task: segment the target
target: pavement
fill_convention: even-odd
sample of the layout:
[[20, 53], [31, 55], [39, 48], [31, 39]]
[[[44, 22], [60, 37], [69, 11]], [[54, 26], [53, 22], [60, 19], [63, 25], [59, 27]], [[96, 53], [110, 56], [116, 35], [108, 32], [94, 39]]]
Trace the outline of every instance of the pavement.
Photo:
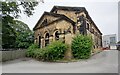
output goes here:
[[34, 59], [28, 58], [24, 58], [18, 59], [11, 61], [9, 61], [2, 63], [2, 72], [5, 73], [118, 73], [118, 51], [116, 50], [105, 50], [107, 51], [103, 51], [93, 56], [89, 59], [85, 60], [81, 60], [77, 62], [62, 63], [48, 62], [44, 62], [38, 61]]

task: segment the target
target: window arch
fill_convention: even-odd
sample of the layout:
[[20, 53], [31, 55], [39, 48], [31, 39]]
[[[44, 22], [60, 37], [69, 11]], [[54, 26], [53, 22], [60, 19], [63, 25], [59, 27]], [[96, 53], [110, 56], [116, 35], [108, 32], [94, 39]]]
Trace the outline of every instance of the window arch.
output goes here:
[[49, 43], [49, 33], [46, 33], [45, 36], [45, 45], [46, 47]]
[[59, 40], [59, 32], [57, 30], [55, 33], [55, 40]]

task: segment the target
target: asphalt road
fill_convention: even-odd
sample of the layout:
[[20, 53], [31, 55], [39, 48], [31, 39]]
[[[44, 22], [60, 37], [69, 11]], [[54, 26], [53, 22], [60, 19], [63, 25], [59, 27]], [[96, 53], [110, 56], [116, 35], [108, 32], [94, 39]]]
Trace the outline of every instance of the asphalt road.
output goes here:
[[29, 59], [25, 58], [19, 59], [12, 61], [6, 62], [2, 64], [2, 72], [5, 73], [118, 73], [118, 51], [116, 50], [106, 50], [108, 51], [104, 51], [91, 57], [90, 59], [86, 60], [82, 60], [78, 62], [62, 63], [55, 63], [43, 62], [32, 59]]

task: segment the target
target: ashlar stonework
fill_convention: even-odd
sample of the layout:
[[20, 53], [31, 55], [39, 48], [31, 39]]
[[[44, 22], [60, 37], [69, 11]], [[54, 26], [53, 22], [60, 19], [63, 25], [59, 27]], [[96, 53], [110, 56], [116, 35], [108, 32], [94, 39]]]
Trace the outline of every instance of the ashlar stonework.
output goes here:
[[40, 47], [41, 48], [45, 47], [46, 46], [52, 42], [52, 41], [59, 40], [63, 41], [64, 43], [71, 44], [72, 38], [77, 35], [75, 34], [91, 35], [93, 39], [94, 45], [94, 49], [101, 48], [102, 46], [102, 34], [101, 32], [95, 24], [89, 15], [87, 11], [84, 7], [74, 7], [58, 6], [54, 6], [50, 12], [44, 12], [43, 14], [33, 29], [35, 32], [34, 36], [35, 38], [35, 43], [37, 43]]

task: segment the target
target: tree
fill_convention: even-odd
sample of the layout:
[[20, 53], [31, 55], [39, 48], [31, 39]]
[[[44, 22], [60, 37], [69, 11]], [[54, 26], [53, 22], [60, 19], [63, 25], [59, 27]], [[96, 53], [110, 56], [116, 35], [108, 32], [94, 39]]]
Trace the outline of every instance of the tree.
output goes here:
[[20, 21], [16, 20], [15, 19], [15, 24], [11, 25], [14, 30], [15, 30], [16, 34], [16, 38], [15, 47], [18, 48], [27, 48], [32, 44], [34, 40], [33, 36], [33, 32], [29, 29], [28, 25]]
[[2, 13], [4, 16], [11, 15], [11, 17], [17, 18], [20, 17], [19, 14], [20, 13], [22, 12], [20, 7], [22, 7], [24, 9], [23, 12], [25, 14], [29, 17], [29, 16], [33, 15], [34, 11], [33, 13], [34, 7], [38, 5], [38, 4], [39, 3], [34, 0], [34, 2], [32, 1], [27, 2], [24, 0], [19, 0], [15, 2], [11, 1], [4, 0], [6, 1], [4, 2], [2, 2], [2, 6], [1, 10], [2, 8]]
[[10, 25], [12, 22], [13, 24], [13, 18], [12, 17], [8, 15], [9, 16], [6, 16], [2, 17], [2, 47], [5, 48], [13, 48], [15, 44], [16, 43], [14, 43], [16, 39], [16, 35], [14, 30]]
[[[5, 0], [4, 2], [0, 2], [1, 4], [0, 10], [2, 10], [2, 14], [0, 14], [1, 17], [2, 15], [2, 47], [5, 48], [14, 48], [15, 47], [15, 43], [17, 35], [18, 34], [14, 31], [17, 31], [10, 25], [14, 25], [15, 23], [14, 19], [17, 18], [21, 17], [20, 16], [19, 14], [23, 12], [25, 14], [29, 17], [32, 15], [33, 15], [34, 11], [33, 13], [34, 7], [38, 5], [38, 4], [39, 3], [34, 0], [34, 2], [30, 1], [29, 2], [25, 2], [25, 0], [19, 0], [15, 2]], [[22, 6], [23, 10], [22, 12], [21, 8]]]

